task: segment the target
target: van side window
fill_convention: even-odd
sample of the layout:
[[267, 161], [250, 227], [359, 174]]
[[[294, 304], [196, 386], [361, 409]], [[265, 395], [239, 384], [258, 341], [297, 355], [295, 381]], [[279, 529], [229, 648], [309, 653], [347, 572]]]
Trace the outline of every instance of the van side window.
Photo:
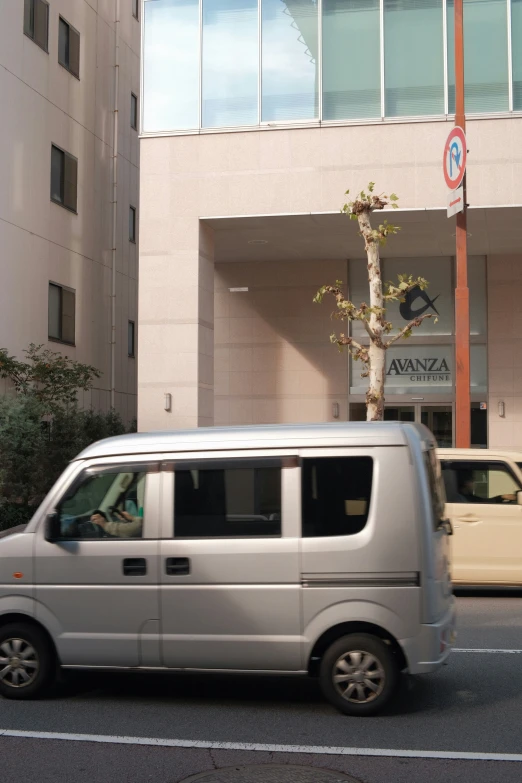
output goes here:
[[445, 499], [444, 484], [442, 480], [440, 463], [433, 448], [424, 452], [423, 456], [428, 482], [431, 503], [433, 514], [433, 521], [435, 530], [437, 530], [442, 522], [445, 518]]
[[442, 461], [442, 473], [446, 490], [447, 502], [452, 503], [483, 503], [494, 504], [507, 503], [516, 504], [516, 494], [520, 489], [519, 484], [506, 464], [501, 462], [471, 461], [453, 461]]
[[58, 506], [57, 511], [60, 522], [61, 538], [65, 540], [141, 538], [143, 530], [145, 484], [146, 472], [121, 470], [95, 472], [87, 471], [69, 490]]
[[244, 461], [220, 466], [220, 462], [216, 460], [215, 467], [196, 463], [190, 468], [185, 464], [182, 469], [176, 466], [175, 475], [174, 534], [176, 538], [219, 538], [281, 536], [281, 467], [246, 466]]
[[347, 536], [356, 534], [362, 531], [368, 519], [372, 487], [373, 461], [370, 457], [323, 457], [303, 460], [302, 475], [302, 503], [303, 537]]

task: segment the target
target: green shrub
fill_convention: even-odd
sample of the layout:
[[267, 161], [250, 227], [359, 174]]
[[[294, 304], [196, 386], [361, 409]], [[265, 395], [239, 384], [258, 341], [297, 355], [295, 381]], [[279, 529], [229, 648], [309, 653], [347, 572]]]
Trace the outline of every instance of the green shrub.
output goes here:
[[71, 459], [93, 442], [111, 436], [123, 434], [126, 429], [119, 415], [113, 411], [106, 413], [82, 410], [75, 406], [56, 410], [51, 419], [45, 416], [45, 411], [40, 402], [31, 396], [19, 395], [15, 397], [0, 398], [0, 530], [6, 529], [29, 520], [38, 506]]

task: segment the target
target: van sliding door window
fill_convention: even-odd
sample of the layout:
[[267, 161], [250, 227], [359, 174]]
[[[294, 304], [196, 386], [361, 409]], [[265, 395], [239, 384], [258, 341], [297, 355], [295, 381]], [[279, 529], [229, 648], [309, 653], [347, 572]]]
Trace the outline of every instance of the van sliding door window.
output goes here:
[[302, 470], [302, 503], [303, 537], [347, 536], [356, 534], [362, 531], [368, 520], [372, 488], [373, 460], [369, 457], [326, 457], [314, 459], [304, 459]]
[[185, 464], [175, 466], [174, 534], [176, 538], [217, 538], [281, 536], [281, 466], [276, 462], [254, 463], [247, 460], [222, 462]]

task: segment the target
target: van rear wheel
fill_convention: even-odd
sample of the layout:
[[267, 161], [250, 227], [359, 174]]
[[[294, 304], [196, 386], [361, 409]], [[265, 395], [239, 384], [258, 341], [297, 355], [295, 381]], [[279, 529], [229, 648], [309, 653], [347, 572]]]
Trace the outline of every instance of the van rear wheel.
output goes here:
[[325, 698], [344, 714], [355, 716], [369, 716], [379, 713], [393, 695], [397, 685], [399, 674], [399, 668], [391, 649], [380, 638], [367, 634], [350, 634], [339, 639], [330, 646], [322, 658], [320, 669], [320, 683]]
[[51, 684], [56, 671], [55, 657], [51, 644], [43, 631], [31, 625], [22, 623], [13, 623], [0, 628], [0, 695], [6, 698], [22, 700], [35, 698], [41, 695]]

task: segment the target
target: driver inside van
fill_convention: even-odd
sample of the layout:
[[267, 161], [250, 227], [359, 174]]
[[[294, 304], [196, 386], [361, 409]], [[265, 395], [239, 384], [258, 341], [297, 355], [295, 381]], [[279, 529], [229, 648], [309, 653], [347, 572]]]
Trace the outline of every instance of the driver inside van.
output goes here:
[[110, 536], [125, 538], [139, 537], [142, 535], [143, 517], [143, 510], [140, 508], [141, 514], [134, 516], [126, 511], [122, 511], [114, 509], [112, 513], [120, 518], [120, 520], [108, 520], [100, 514], [93, 514], [90, 521], [104, 530]]
[[489, 498], [485, 498], [478, 496], [475, 492], [473, 473], [466, 471], [458, 471], [459, 475], [459, 493], [462, 498], [459, 502], [474, 503], [497, 503], [516, 502], [516, 495], [511, 493], [503, 494]]

